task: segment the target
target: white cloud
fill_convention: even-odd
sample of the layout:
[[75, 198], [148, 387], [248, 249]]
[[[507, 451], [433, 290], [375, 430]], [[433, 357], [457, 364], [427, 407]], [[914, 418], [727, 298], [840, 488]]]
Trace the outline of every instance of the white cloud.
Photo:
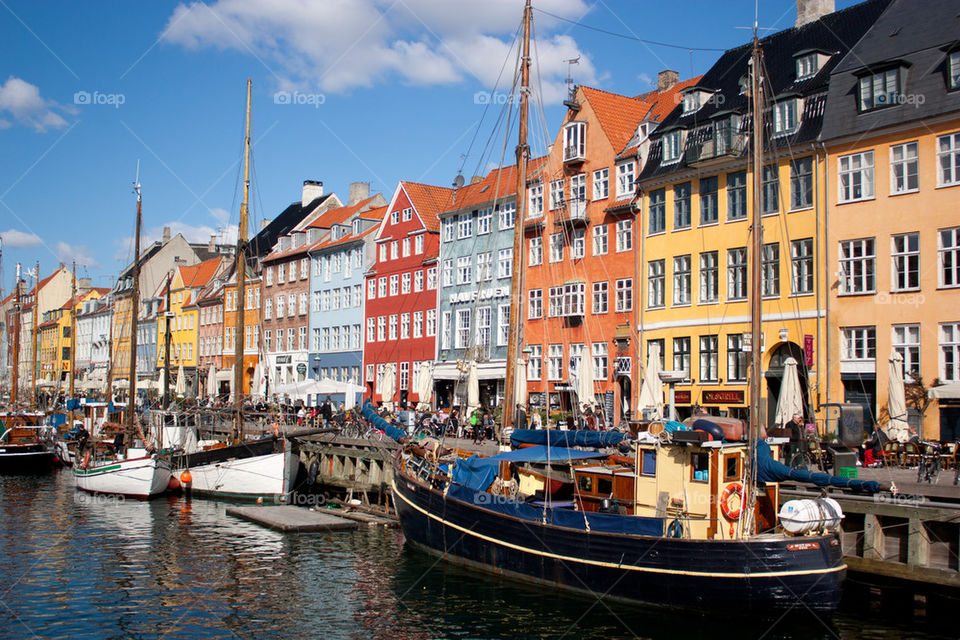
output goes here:
[[[274, 71], [278, 90], [305, 89], [339, 93], [393, 79], [417, 86], [449, 85], [473, 78], [491, 90], [508, 53], [521, 20], [520, 4], [514, 0], [492, 0], [470, 3], [443, 0], [280, 0], [218, 0], [209, 5], [200, 2], [182, 3], [176, 7], [161, 38], [194, 51], [207, 47], [253, 55]], [[566, 26], [543, 14], [537, 15], [539, 69], [543, 86], [546, 100], [555, 101], [564, 98], [563, 83], [567, 70], [566, 59], [582, 56], [574, 78], [582, 84], [594, 84], [598, 76], [589, 58], [580, 49], [572, 37], [556, 32]], [[537, 8], [577, 20], [588, 11], [586, 0], [542, 0]], [[512, 64], [508, 64], [503, 83], [508, 83]]]
[[35, 234], [31, 233], [27, 233], [14, 229], [10, 229], [0, 233], [0, 237], [4, 247], [19, 248], [26, 248], [40, 246], [43, 242], [41, 238]]
[[89, 269], [98, 269], [102, 267], [98, 262], [89, 248], [84, 245], [80, 245], [72, 246], [62, 241], [57, 243], [56, 252], [58, 260], [69, 266], [73, 261], [79, 266], [83, 266]]
[[222, 225], [229, 221], [231, 214], [228, 210], [221, 208], [213, 208], [209, 210], [210, 215], [213, 217]]
[[[67, 122], [56, 112], [65, 108], [53, 101], [46, 100], [41, 97], [38, 87], [14, 76], [10, 76], [4, 84], [0, 85], [0, 112], [7, 112], [17, 121], [32, 128], [36, 131], [42, 133], [50, 129], [57, 129], [67, 126]], [[11, 123], [3, 118], [0, 122], [0, 128], [8, 128]]]

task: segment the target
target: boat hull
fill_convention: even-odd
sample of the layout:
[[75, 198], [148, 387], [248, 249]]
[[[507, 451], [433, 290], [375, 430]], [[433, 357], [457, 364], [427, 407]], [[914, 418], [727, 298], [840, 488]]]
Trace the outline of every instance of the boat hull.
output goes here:
[[75, 467], [73, 471], [77, 487], [82, 490], [91, 493], [116, 495], [139, 499], [149, 499], [165, 492], [168, 488], [171, 475], [171, 467], [168, 461], [155, 457], [145, 457], [100, 464], [86, 468]]
[[0, 445], [0, 475], [14, 475], [43, 474], [48, 473], [52, 470], [54, 462], [54, 453], [48, 446], [40, 443], [27, 445]]
[[193, 495], [228, 499], [251, 500], [262, 499], [282, 503], [293, 489], [300, 460], [290, 444], [280, 440], [258, 442], [246, 443], [175, 457], [173, 463], [179, 477], [185, 471], [190, 470], [191, 482], [181, 486]]
[[396, 507], [406, 539], [418, 547], [459, 565], [508, 577], [615, 599], [679, 608], [761, 612], [800, 608], [829, 612], [837, 608], [845, 572], [839, 541], [833, 536], [793, 538], [773, 535], [747, 541], [708, 541], [610, 533], [563, 527], [511, 516], [448, 496], [397, 473], [392, 486]]

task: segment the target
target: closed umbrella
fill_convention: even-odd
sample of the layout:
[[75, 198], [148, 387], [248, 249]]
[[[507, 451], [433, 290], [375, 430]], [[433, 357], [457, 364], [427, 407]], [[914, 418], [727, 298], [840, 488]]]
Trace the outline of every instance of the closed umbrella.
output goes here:
[[177, 396], [181, 397], [185, 395], [186, 391], [186, 381], [182, 362], [181, 362], [178, 369], [177, 378], [175, 388], [175, 392]]
[[263, 379], [263, 370], [262, 363], [257, 362], [254, 369], [253, 377], [251, 381], [251, 395], [257, 398], [262, 397], [263, 393], [264, 380]]
[[395, 377], [394, 370], [395, 364], [389, 363], [384, 366], [383, 376], [381, 384], [381, 397], [384, 407], [389, 411], [393, 411], [393, 398], [395, 390]]
[[476, 409], [480, 408], [479, 377], [476, 361], [470, 360], [467, 384], [467, 415], [470, 415]]
[[889, 359], [888, 411], [889, 419], [886, 431], [889, 438], [904, 443], [908, 441], [910, 437], [907, 413], [904, 382], [902, 374], [903, 368], [903, 359], [901, 353], [893, 352]]
[[518, 359], [516, 363], [514, 381], [515, 381], [514, 398], [516, 404], [526, 404], [527, 390], [527, 375], [526, 364], [523, 359]]
[[432, 365], [431, 361], [423, 361], [420, 365], [418, 384], [418, 395], [419, 399], [417, 408], [421, 411], [428, 411], [431, 407], [431, 399], [433, 386]]
[[580, 360], [577, 382], [578, 382], [577, 389], [578, 397], [582, 405], [584, 404], [592, 408], [595, 402], [595, 395], [593, 369], [592, 362], [588, 356], [583, 356]]
[[788, 357], [784, 363], [784, 371], [774, 419], [774, 424], [781, 427], [788, 423], [796, 415], [804, 416], [803, 398], [797, 369], [798, 363], [794, 358]]
[[663, 419], [663, 383], [660, 377], [661, 368], [659, 346], [658, 344], [652, 344], [649, 349], [647, 365], [645, 369], [638, 404], [638, 408], [642, 414], [645, 409], [649, 409], [653, 420], [659, 420]]

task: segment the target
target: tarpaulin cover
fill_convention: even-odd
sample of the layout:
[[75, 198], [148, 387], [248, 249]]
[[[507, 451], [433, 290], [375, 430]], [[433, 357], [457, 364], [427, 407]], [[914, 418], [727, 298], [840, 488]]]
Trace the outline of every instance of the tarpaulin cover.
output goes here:
[[769, 444], [763, 440], [758, 440], [756, 444], [757, 458], [757, 478], [760, 483], [791, 480], [823, 487], [830, 486], [845, 488], [871, 493], [881, 492], [880, 484], [875, 481], [866, 481], [832, 476], [826, 473], [812, 472], [805, 470], [793, 469], [782, 463], [773, 459]]
[[453, 482], [481, 491], [486, 490], [495, 479], [499, 471], [500, 461], [521, 462], [534, 462], [561, 461], [605, 457], [603, 453], [575, 450], [562, 447], [548, 447], [541, 445], [502, 453], [495, 456], [483, 457], [476, 455], [466, 459], [459, 460], [454, 468], [452, 478]]
[[589, 522], [589, 531], [598, 532], [637, 535], [663, 536], [663, 519], [613, 514], [586, 512], [555, 508], [547, 508], [490, 494], [461, 485], [451, 484], [448, 489], [447, 496], [482, 508], [491, 512], [490, 517], [494, 518], [498, 514], [519, 518], [536, 523], [545, 523], [575, 529], [586, 530]]
[[67, 411], [75, 411], [80, 409], [80, 400], [77, 398], [71, 398], [67, 400], [66, 407]]
[[516, 447], [522, 444], [529, 444], [571, 447], [578, 446], [598, 448], [603, 447], [615, 446], [628, 436], [624, 433], [617, 431], [556, 430], [530, 429], [518, 430], [513, 431], [510, 437], [512, 446]]
[[405, 432], [392, 426], [388, 422], [377, 415], [376, 411], [369, 399], [364, 402], [362, 409], [362, 415], [374, 425], [378, 429], [382, 430], [391, 438], [398, 442], [407, 436]]

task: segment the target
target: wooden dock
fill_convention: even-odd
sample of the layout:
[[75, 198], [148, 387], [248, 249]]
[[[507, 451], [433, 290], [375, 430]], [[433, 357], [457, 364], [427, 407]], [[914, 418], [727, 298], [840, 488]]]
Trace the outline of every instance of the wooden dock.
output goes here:
[[327, 511], [316, 511], [299, 507], [283, 505], [279, 506], [261, 506], [227, 507], [226, 514], [236, 517], [282, 532], [318, 532], [351, 530], [356, 529], [358, 525], [355, 520], [341, 517], [332, 514]]

